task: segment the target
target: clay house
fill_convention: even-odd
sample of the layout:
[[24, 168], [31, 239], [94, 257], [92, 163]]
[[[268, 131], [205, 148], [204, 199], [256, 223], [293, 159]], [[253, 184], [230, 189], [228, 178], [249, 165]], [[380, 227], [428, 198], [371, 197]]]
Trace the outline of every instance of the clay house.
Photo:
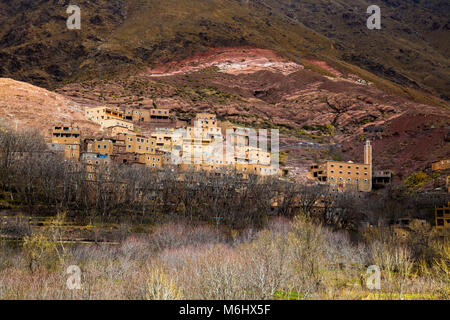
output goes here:
[[372, 178], [374, 188], [380, 188], [385, 186], [391, 184], [392, 180], [392, 176], [393, 174], [391, 170], [375, 170], [373, 173], [373, 180]]
[[134, 133], [122, 133], [118, 134], [117, 138], [124, 141], [126, 148], [126, 152], [142, 154], [149, 153], [153, 154], [156, 150], [156, 142], [153, 138], [138, 134]]
[[48, 146], [48, 150], [62, 158], [68, 160], [78, 161], [80, 157], [80, 145], [78, 144], [70, 144], [52, 143], [48, 143], [47, 146]]
[[134, 130], [134, 126], [132, 122], [124, 120], [124, 116], [122, 112], [119, 107], [96, 107], [92, 108], [85, 108], [85, 115], [88, 120], [95, 122], [101, 125], [102, 128], [108, 128], [116, 126], [121, 126], [126, 128], [130, 130]]
[[54, 126], [52, 132], [52, 137], [51, 142], [53, 143], [66, 144], [80, 144], [81, 140], [81, 133], [79, 128], [71, 126], [62, 125], [60, 126]]
[[88, 138], [84, 139], [82, 151], [87, 152], [112, 155], [110, 154], [121, 152], [126, 152], [125, 141], [119, 139], [115, 137], [109, 138], [101, 138], [103, 139]]
[[131, 152], [127, 152], [123, 153], [116, 153], [110, 156], [113, 163], [122, 164], [132, 165], [136, 165], [141, 166], [139, 165], [145, 166], [145, 163], [140, 161], [140, 157], [142, 154]]
[[447, 159], [443, 160], [437, 161], [433, 163], [432, 164], [432, 170], [437, 172], [441, 171], [445, 171], [450, 170], [450, 159]]
[[439, 207], [435, 207], [435, 225], [437, 229], [441, 229], [448, 228], [450, 227], [450, 202], [448, 202], [447, 206]]
[[141, 109], [127, 108], [126, 110], [125, 108], [124, 119], [125, 119], [129, 121], [138, 122], [150, 122], [150, 111], [147, 109]]
[[144, 163], [148, 166], [154, 168], [160, 168], [163, 166], [164, 154], [165, 153], [159, 152], [158, 152], [154, 154], [139, 154], [138, 158], [139, 162]]
[[245, 150], [246, 160], [249, 164], [270, 165], [271, 161], [271, 153], [266, 151], [262, 151], [262, 149], [260, 148], [250, 147], [250, 146]]
[[205, 113], [198, 113], [194, 119], [192, 125], [195, 127], [203, 128], [207, 128], [211, 127], [216, 128], [217, 126], [217, 121], [216, 116], [215, 114]]
[[364, 149], [364, 163], [355, 163], [351, 161], [345, 162], [328, 160], [318, 164], [311, 165], [310, 173], [314, 179], [320, 182], [327, 183], [330, 187], [331, 191], [336, 192], [352, 191], [353, 190], [368, 192], [372, 191], [372, 147], [369, 140], [367, 140]]
[[186, 136], [192, 139], [197, 138], [195, 139], [203, 138], [201, 139], [214, 140], [222, 140], [223, 136], [221, 129], [218, 127], [204, 127], [188, 126], [186, 129]]
[[125, 126], [115, 125], [107, 128], [106, 129], [106, 133], [108, 136], [115, 137], [119, 134], [122, 133], [130, 133], [134, 132]]
[[155, 140], [156, 148], [161, 151], [168, 152], [172, 152], [175, 146], [178, 146], [178, 149], [180, 149], [183, 142], [183, 138], [180, 132], [176, 131], [172, 128], [159, 128], [150, 134], [151, 138]]
[[127, 131], [133, 131], [134, 129], [134, 124], [131, 122], [120, 119], [106, 119], [108, 120], [104, 120], [100, 123], [102, 126], [102, 128], [107, 129], [111, 127], [115, 127], [120, 126], [125, 128], [129, 130]]
[[447, 174], [445, 178], [446, 184], [447, 193], [448, 191], [450, 194], [450, 175], [449, 176], [450, 172], [450, 159], [446, 159], [444, 160], [437, 161], [433, 163], [432, 164], [432, 171], [442, 174]]
[[80, 162], [85, 166], [86, 170], [86, 179], [89, 181], [94, 181], [98, 178], [97, 175], [97, 168], [103, 166], [105, 166], [111, 163], [111, 158], [107, 155], [102, 155], [97, 153], [91, 152], [82, 152], [80, 158]]
[[87, 119], [103, 125], [105, 120], [112, 119], [119, 120], [123, 120], [123, 112], [119, 110], [117, 109], [119, 108], [114, 108], [103, 106], [102, 107], [86, 108], [85, 111], [85, 115]]
[[108, 140], [102, 139], [100, 140], [94, 140], [92, 143], [92, 151], [93, 153], [97, 153], [101, 155], [109, 155], [113, 154], [114, 150], [114, 143], [112, 140]]
[[269, 165], [255, 164], [250, 164], [248, 167], [248, 173], [251, 174], [261, 176], [267, 176], [280, 175], [280, 170], [275, 167]]
[[172, 115], [170, 110], [168, 109], [151, 109], [149, 110], [150, 116], [150, 121], [166, 121], [171, 119]]
[[81, 138], [81, 133], [79, 128], [71, 126], [62, 125], [60, 126], [54, 126], [52, 132], [51, 144], [48, 144], [49, 150], [63, 154], [65, 159], [70, 160], [79, 160], [80, 156]]

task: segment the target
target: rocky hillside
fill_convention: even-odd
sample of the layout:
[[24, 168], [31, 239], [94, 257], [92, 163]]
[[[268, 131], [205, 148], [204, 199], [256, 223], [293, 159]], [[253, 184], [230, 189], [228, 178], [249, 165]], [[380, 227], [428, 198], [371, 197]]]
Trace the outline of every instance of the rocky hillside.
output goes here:
[[26, 83], [4, 78], [0, 78], [0, 125], [15, 128], [19, 130], [34, 128], [39, 129], [44, 136], [49, 136], [49, 130], [56, 124], [62, 124], [73, 123], [79, 126], [85, 133], [95, 132], [99, 130], [99, 126], [85, 119], [84, 114], [83, 107], [77, 103], [56, 93]]
[[159, 63], [183, 59], [213, 47], [246, 45], [274, 50], [281, 55], [295, 61], [305, 58], [323, 60], [340, 70], [354, 73], [367, 80], [374, 82], [382, 89], [412, 97], [418, 101], [439, 102], [422, 93], [403, 89], [390, 82], [429, 93], [448, 101], [449, 97], [449, 3], [444, 0], [383, 0], [378, 3], [382, 11], [382, 30], [370, 30], [366, 29], [367, 7], [373, 3], [367, 0], [301, 0], [199, 0], [193, 1], [169, 0], [105, 0], [93, 1], [81, 0], [76, 3], [81, 8], [82, 26], [80, 31], [66, 30], [68, 0], [12, 0], [0, 2], [0, 75], [51, 88], [76, 80], [103, 77], [118, 73], [133, 72], [145, 66], [154, 66]]
[[[292, 62], [279, 56], [274, 51], [243, 47], [215, 49], [177, 62], [172, 62], [147, 69], [132, 77], [119, 77], [109, 80], [97, 80], [71, 84], [57, 90], [61, 94], [83, 105], [133, 106], [139, 108], [152, 108], [156, 106], [171, 107], [180, 118], [188, 119], [201, 110], [217, 113], [220, 119], [247, 126], [263, 128], [275, 128], [280, 130], [284, 164], [293, 172], [303, 173], [312, 161], [323, 159], [337, 159], [362, 161], [362, 148], [365, 138], [371, 138], [374, 142], [374, 162], [378, 169], [392, 169], [397, 173], [396, 178], [399, 182], [413, 172], [427, 166], [437, 158], [450, 157], [450, 145], [447, 140], [450, 133], [450, 114], [446, 108], [417, 103], [400, 96], [385, 93], [369, 82], [364, 81], [354, 74], [344, 74], [336, 70], [323, 61], [311, 60], [305, 65]], [[383, 132], [373, 133], [363, 131], [370, 126], [382, 127]], [[309, 148], [297, 144], [301, 141], [315, 142], [315, 147]], [[316, 72], [313, 66], [326, 70], [326, 75]]]
[[[47, 88], [53, 92], [8, 79], [0, 82], [0, 118], [12, 124], [47, 128], [55, 121], [82, 120], [82, 107], [101, 104], [150, 108], [155, 105], [171, 107], [180, 118], [188, 119], [199, 111], [215, 112], [224, 120], [248, 126], [279, 129], [282, 135], [282, 163], [300, 177], [311, 162], [320, 159], [362, 160], [362, 141], [369, 136], [374, 142], [374, 157], [376, 168], [395, 170], [397, 182], [404, 180], [409, 174], [425, 167], [438, 158], [450, 157], [449, 142], [450, 113], [449, 94], [450, 75], [449, 50], [449, 3], [444, 0], [381, 0], [382, 30], [368, 30], [366, 26], [368, 0], [198, 0], [194, 1], [168, 0], [81, 0], [76, 3], [81, 9], [81, 30], [66, 29], [68, 0], [11, 0], [0, 2], [0, 75]], [[375, 133], [367, 132], [369, 126], [382, 127], [382, 132]], [[314, 142], [314, 147], [298, 145], [302, 141]]]

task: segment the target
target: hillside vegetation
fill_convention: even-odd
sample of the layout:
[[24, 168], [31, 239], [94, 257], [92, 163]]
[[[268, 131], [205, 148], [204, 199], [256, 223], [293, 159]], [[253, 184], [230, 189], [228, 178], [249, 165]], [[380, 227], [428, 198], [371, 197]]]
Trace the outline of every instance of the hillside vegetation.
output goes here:
[[346, 1], [240, 0], [208, 0], [186, 1], [174, 0], [78, 1], [82, 12], [82, 28], [78, 31], [67, 30], [65, 26], [68, 1], [42, 1], [20, 0], [0, 3], [0, 50], [0, 75], [31, 82], [46, 87], [53, 87], [71, 81], [133, 71], [141, 67], [183, 58], [211, 47], [247, 45], [275, 50], [280, 54], [294, 60], [306, 57], [320, 58], [343, 70], [361, 74], [365, 70], [376, 74], [379, 78], [370, 79], [386, 89], [393, 87], [381, 79], [390, 80], [401, 85], [440, 95], [444, 99], [448, 99], [449, 67], [448, 55], [449, 7], [447, 1], [382, 1], [382, 30], [367, 30], [366, 25], [366, 9], [371, 3], [365, 0]]

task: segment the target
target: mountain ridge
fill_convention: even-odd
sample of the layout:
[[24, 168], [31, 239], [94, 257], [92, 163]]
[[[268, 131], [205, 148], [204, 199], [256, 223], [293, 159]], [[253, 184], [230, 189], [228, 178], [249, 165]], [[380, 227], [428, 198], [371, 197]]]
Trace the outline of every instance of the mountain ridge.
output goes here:
[[246, 45], [273, 50], [292, 61], [307, 58], [326, 61], [340, 71], [356, 73], [361, 77], [371, 77], [380, 87], [430, 103], [441, 103], [437, 99], [411, 92], [410, 88], [423, 91], [430, 96], [440, 95], [443, 100], [448, 100], [449, 75], [448, 42], [442, 41], [449, 33], [447, 4], [442, 0], [430, 5], [425, 1], [381, 1], [382, 17], [382, 30], [368, 30], [365, 25], [367, 17], [366, 9], [371, 3], [365, 0], [356, 0], [349, 4], [345, 1], [293, 1], [287, 0], [277, 1], [199, 0], [194, 3], [177, 0], [162, 1], [158, 0], [78, 1], [82, 14], [82, 29], [77, 31], [65, 29], [67, 1], [17, 0], [0, 3], [3, 14], [0, 24], [0, 76], [9, 77], [50, 88], [60, 87], [67, 83], [123, 73], [132, 73], [156, 64], [185, 58], [214, 47]]

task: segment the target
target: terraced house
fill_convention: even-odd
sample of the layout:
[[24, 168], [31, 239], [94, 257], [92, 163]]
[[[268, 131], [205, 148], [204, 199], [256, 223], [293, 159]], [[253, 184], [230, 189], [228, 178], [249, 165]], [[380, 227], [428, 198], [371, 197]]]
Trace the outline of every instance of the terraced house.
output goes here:
[[126, 152], [136, 153], [141, 154], [150, 153], [154, 153], [156, 150], [156, 140], [153, 138], [145, 136], [140, 134], [132, 133], [123, 133], [118, 135], [118, 138], [125, 141], [126, 148]]
[[70, 160], [79, 160], [80, 156], [81, 140], [81, 133], [79, 128], [71, 125], [58, 125], [53, 127], [52, 133], [51, 142], [48, 146], [49, 150], [62, 154], [65, 159]]
[[85, 110], [85, 115], [87, 119], [101, 124], [102, 121], [110, 119], [115, 119], [122, 120], [123, 118], [123, 112], [119, 110], [112, 108], [104, 106], [99, 107], [87, 108]]
[[134, 130], [134, 126], [132, 122], [124, 120], [124, 116], [122, 111], [118, 108], [102, 107], [96, 107], [92, 108], [85, 108], [85, 115], [87, 119], [100, 124], [103, 128], [107, 128], [111, 127], [118, 126], [124, 127], [130, 130]]

